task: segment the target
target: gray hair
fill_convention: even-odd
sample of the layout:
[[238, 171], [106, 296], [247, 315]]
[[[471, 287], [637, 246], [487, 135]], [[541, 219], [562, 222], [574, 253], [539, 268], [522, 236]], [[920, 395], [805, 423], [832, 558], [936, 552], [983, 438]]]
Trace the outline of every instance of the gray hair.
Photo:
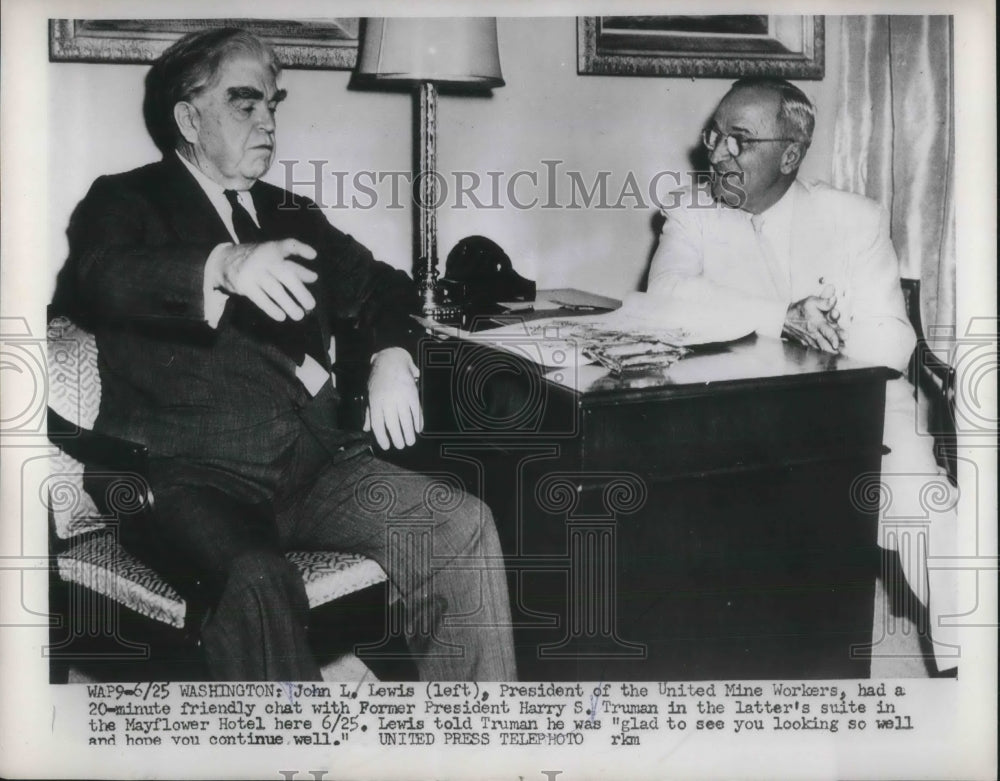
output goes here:
[[239, 28], [217, 28], [187, 34], [169, 47], [152, 66], [146, 77], [143, 111], [147, 129], [158, 147], [165, 155], [178, 147], [181, 137], [173, 117], [174, 106], [179, 102], [190, 100], [212, 85], [224, 61], [233, 56], [241, 54], [257, 58], [276, 78], [282, 68], [271, 47], [253, 34]]
[[806, 95], [797, 87], [786, 80], [770, 78], [743, 78], [733, 83], [730, 92], [740, 89], [761, 89], [771, 91], [779, 97], [778, 118], [787, 134], [808, 147], [811, 141], [815, 125], [815, 107]]

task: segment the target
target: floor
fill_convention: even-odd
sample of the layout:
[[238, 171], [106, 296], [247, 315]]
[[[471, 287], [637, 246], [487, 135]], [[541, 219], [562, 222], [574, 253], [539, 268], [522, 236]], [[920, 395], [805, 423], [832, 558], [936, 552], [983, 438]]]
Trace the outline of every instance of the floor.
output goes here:
[[904, 616], [894, 615], [883, 585], [883, 580], [879, 578], [876, 585], [875, 612], [873, 626], [873, 644], [871, 670], [871, 679], [900, 678], [929, 678], [938, 670], [929, 645], [914, 621]]
[[[880, 578], [876, 588], [871, 677], [875, 679], [898, 678], [927, 678], [937, 674], [937, 669], [929, 644], [914, 621], [899, 614], [898, 606], [891, 605]], [[321, 668], [323, 680], [330, 682], [347, 682], [356, 684], [380, 679], [369, 666], [349, 650], [336, 655]], [[72, 666], [69, 672], [69, 683], [87, 683], [96, 681], [101, 677], [79, 666]], [[413, 671], [404, 669], [405, 678], [411, 678]], [[396, 671], [398, 668], [389, 668], [389, 678]], [[383, 677], [387, 677], [386, 670], [382, 670]]]
[[[369, 681], [377, 681], [378, 679], [368, 666], [352, 653], [344, 653], [323, 666], [321, 670], [324, 682], [345, 682], [359, 684]], [[98, 677], [91, 672], [77, 666], [71, 666], [69, 672], [68, 683], [93, 683], [98, 682]]]

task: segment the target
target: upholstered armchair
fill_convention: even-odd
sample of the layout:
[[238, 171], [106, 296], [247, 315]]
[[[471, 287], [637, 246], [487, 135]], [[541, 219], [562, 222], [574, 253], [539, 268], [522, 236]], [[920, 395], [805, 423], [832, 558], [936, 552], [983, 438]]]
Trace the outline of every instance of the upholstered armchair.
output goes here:
[[[121, 521], [138, 513], [156, 513], [156, 503], [146, 481], [147, 452], [144, 446], [92, 432], [101, 397], [95, 337], [65, 317], [52, 318], [48, 331], [48, 437], [57, 450], [48, 484], [50, 551], [53, 564], [50, 577], [51, 612], [57, 616], [49, 649], [53, 681], [65, 681], [71, 666], [97, 661], [113, 675], [117, 665], [126, 680], [138, 678], [137, 667], [123, 662], [148, 660], [158, 663], [149, 675], [162, 677], [199, 676], [198, 636], [201, 619], [158, 573], [124, 549], [118, 540]], [[361, 556], [336, 552], [289, 552], [287, 556], [302, 574], [311, 608], [316, 608], [386, 582], [386, 576], [378, 564]], [[346, 414], [357, 420], [359, 398], [345, 406]], [[358, 394], [363, 384], [348, 384], [348, 396]], [[386, 585], [378, 598], [384, 604]]]

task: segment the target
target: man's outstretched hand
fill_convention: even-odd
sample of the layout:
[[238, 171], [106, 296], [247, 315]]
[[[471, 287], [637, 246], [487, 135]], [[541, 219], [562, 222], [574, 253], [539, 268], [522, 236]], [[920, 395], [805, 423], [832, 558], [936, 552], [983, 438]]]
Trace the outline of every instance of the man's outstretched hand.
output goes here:
[[416, 382], [420, 372], [404, 348], [393, 347], [379, 351], [373, 358], [368, 384], [368, 407], [365, 418], [364, 431], [372, 431], [379, 446], [386, 451], [390, 446], [401, 449], [414, 444], [417, 435], [423, 428], [423, 419]]
[[844, 334], [838, 323], [840, 316], [837, 306], [837, 300], [834, 288], [830, 285], [826, 285], [818, 296], [810, 296], [788, 306], [782, 334], [798, 341], [804, 345], [832, 353], [839, 353], [844, 345]]
[[316, 273], [289, 259], [297, 257], [309, 260], [316, 258], [316, 250], [294, 238], [255, 244], [243, 243], [224, 248], [219, 267], [217, 286], [228, 294], [245, 296], [273, 320], [282, 321], [288, 318], [298, 321], [315, 307], [315, 299], [305, 286], [318, 278]]

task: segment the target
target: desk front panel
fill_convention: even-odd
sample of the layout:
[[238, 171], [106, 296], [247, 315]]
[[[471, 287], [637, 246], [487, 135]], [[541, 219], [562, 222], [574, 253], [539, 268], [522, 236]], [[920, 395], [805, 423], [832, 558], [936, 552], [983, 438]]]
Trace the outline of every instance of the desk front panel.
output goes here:
[[445, 463], [478, 464], [471, 482], [495, 511], [510, 575], [521, 674], [523, 678], [576, 680], [859, 677], [867, 674], [868, 662], [861, 647], [870, 641], [877, 560], [875, 506], [865, 489], [879, 473], [885, 373], [861, 368], [820, 370], [657, 387], [577, 390], [543, 379], [536, 368], [496, 356], [484, 347], [438, 342], [422, 371], [428, 440]]

